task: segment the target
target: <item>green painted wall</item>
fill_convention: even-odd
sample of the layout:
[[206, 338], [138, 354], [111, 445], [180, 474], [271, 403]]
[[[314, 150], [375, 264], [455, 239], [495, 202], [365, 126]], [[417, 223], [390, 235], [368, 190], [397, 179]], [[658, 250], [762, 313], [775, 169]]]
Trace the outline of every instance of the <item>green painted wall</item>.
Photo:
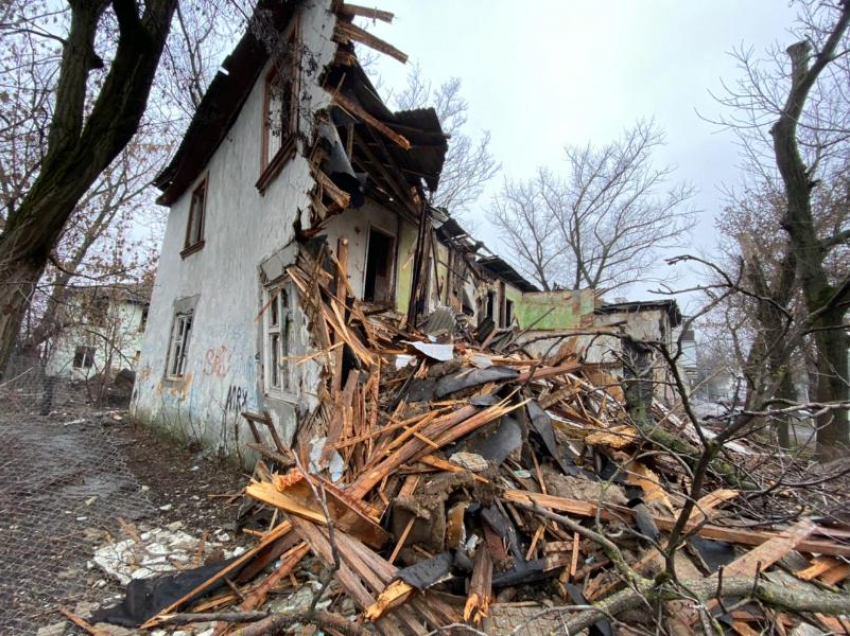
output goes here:
[[396, 284], [396, 310], [402, 313], [406, 313], [410, 302], [413, 274], [413, 266], [417, 237], [417, 227], [406, 223], [402, 223], [399, 239]]
[[515, 302], [515, 313], [521, 329], [550, 330], [576, 329], [592, 324], [592, 317], [595, 306], [593, 290], [568, 291], [523, 293], [516, 301], [509, 292], [506, 296]]

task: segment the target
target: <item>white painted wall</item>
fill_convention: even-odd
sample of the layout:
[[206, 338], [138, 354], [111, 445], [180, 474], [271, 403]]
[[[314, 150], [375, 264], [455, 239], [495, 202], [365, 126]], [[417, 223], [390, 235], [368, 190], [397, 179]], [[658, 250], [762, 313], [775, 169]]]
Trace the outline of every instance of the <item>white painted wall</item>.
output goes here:
[[[264, 70], [234, 124], [208, 165], [208, 185], [203, 249], [181, 259], [192, 187], [172, 206], [165, 235], [134, 396], [133, 406], [136, 417], [229, 454], [240, 454], [243, 442], [252, 441], [241, 411], [269, 408], [285, 440], [293, 436], [296, 410], [307, 410], [316, 402], [313, 390], [318, 375], [315, 365], [298, 365], [303, 389], [298, 400], [263, 402], [260, 361], [260, 322], [254, 320], [261, 308], [260, 264], [293, 240], [295, 215], [307, 213], [310, 203], [308, 196], [314, 185], [302, 147], [261, 196], [254, 185], [261, 173]], [[331, 62], [337, 45], [331, 40], [335, 23], [329, 0], [310, 0], [299, 9], [302, 42], [322, 67]], [[175, 301], [197, 295], [186, 373], [180, 382], [165, 378], [166, 359]], [[317, 110], [327, 107], [329, 98], [317, 83], [317, 74], [302, 73], [301, 92], [308, 91], [310, 108]], [[301, 125], [305, 131], [312, 113], [305, 113]]]
[[[108, 364], [113, 372], [127, 368], [136, 370], [136, 352], [142, 350], [143, 334], [140, 329], [142, 319], [143, 305], [124, 301], [111, 300], [107, 304], [105, 318], [102, 325], [83, 323], [65, 329], [52, 339], [46, 370], [47, 375], [64, 377], [74, 380], [84, 380], [104, 371]], [[77, 346], [87, 346], [93, 348], [95, 353], [93, 366], [89, 368], [74, 368], [73, 363]], [[73, 315], [83, 315], [85, 310], [81, 309]]]

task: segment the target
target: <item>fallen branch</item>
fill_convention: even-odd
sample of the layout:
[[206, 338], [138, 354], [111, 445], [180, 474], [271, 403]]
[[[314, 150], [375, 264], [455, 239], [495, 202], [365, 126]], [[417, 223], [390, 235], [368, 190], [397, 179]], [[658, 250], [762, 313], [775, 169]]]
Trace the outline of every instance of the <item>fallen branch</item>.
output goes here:
[[[811, 589], [804, 589], [802, 585], [789, 587], [772, 583], [761, 578], [737, 578], [723, 579], [721, 594], [723, 599], [738, 598], [748, 598], [793, 612], [814, 612], [835, 616], [850, 613], [850, 595]], [[692, 597], [701, 602], [718, 597], [718, 580], [716, 576], [708, 579], [682, 582], [681, 586], [689, 591], [688, 595], [679, 589], [668, 586], [655, 587], [638, 591], [629, 587], [595, 604], [593, 608], [570, 618], [563, 625], [565, 633], [576, 634], [599, 621], [637, 607], [647, 602], [663, 602]]]
[[243, 612], [195, 613], [183, 613], [160, 616], [157, 625], [162, 626], [166, 625], [175, 626], [203, 622], [250, 623], [236, 632], [241, 636], [262, 636], [274, 634], [283, 628], [298, 623], [312, 624], [324, 629], [332, 630], [348, 636], [361, 636], [367, 633], [361, 626], [335, 614], [321, 610], [313, 612], [312, 619], [309, 610], [297, 612], [273, 613], [259, 611]]

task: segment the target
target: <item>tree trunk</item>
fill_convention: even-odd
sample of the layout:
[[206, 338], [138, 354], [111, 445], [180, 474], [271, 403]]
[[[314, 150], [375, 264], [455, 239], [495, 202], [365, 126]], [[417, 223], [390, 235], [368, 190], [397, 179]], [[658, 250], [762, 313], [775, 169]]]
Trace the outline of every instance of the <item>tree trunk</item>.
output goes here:
[[24, 315], [30, 303], [37, 282], [43, 272], [43, 268], [31, 261], [21, 261], [5, 269], [4, 276], [5, 281], [0, 285], [0, 379], [4, 376], [5, 370], [14, 351], [17, 337]]
[[[837, 400], [848, 400], [848, 377], [850, 373], [848, 367], [848, 347], [850, 339], [843, 323], [843, 311], [837, 310], [823, 316], [818, 326], [822, 328], [814, 333], [817, 346], [817, 383], [816, 396], [818, 402], [827, 402]], [[850, 422], [847, 409], [837, 409], [819, 415], [816, 422], [818, 427], [817, 436], [818, 455], [826, 458], [833, 458], [845, 451], [850, 439]]]
[[71, 28], [67, 37], [60, 68], [46, 154], [39, 174], [17, 209], [10, 213], [0, 239], [0, 374], [5, 370], [34, 288], [42, 273], [68, 219], [85, 193], [133, 137], [146, 108], [150, 90], [170, 26], [177, 0], [148, 0], [141, 17], [135, 2], [112, 0], [119, 31], [116, 52], [99, 94], [86, 119], [85, 96], [89, 71], [103, 64], [94, 52], [97, 26], [107, 2], [71, 3]]
[[[835, 58], [836, 51], [850, 24], [850, 2], [841, 4], [841, 12], [821, 50], [812, 57], [811, 42], [804, 40], [787, 48], [791, 63], [791, 86], [778, 120], [771, 130], [777, 167], [781, 175], [785, 191], [787, 206], [783, 227], [788, 233], [797, 261], [797, 272], [815, 339], [818, 371], [818, 400], [824, 402], [846, 401], [850, 392], [850, 382], [848, 378], [847, 337], [843, 322], [848, 296], [847, 288], [833, 288], [825, 267], [827, 249], [818, 237], [813, 214], [811, 191], [816, 184], [800, 153], [797, 136], [798, 126], [808, 97], [820, 74]], [[846, 450], [849, 443], [846, 409], [818, 416], [817, 452], [820, 458], [829, 458]]]

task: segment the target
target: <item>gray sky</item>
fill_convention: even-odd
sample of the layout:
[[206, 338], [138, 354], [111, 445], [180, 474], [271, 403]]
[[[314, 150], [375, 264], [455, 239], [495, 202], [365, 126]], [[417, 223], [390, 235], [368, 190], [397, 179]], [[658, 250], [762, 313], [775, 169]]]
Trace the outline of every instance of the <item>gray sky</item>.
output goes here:
[[[639, 118], [654, 117], [667, 136], [668, 145], [658, 156], [658, 162], [678, 165], [676, 176], [694, 184], [699, 190], [695, 205], [703, 211], [690, 250], [709, 250], [714, 244], [713, 216], [720, 204], [719, 185], [735, 183], [737, 156], [732, 135], [703, 120], [696, 114], [715, 115], [721, 110], [708, 92], [721, 93], [720, 78], [734, 79], [738, 72], [728, 52], [743, 43], [761, 52], [773, 42], [790, 43], [787, 31], [795, 11], [781, 0], [643, 0], [592, 2], [578, 0], [513, 2], [502, 1], [436, 0], [418, 1], [382, 0], [375, 6], [396, 13], [393, 24], [367, 24], [366, 28], [408, 54], [435, 84], [455, 75], [463, 81], [463, 94], [469, 103], [469, 131], [491, 130], [493, 152], [504, 168], [470, 215], [476, 219], [478, 235], [495, 249], [499, 244], [483, 213], [503, 177], [526, 178], [540, 165], [563, 168], [563, 144], [606, 143]], [[381, 55], [377, 67], [386, 86], [403, 85], [407, 66]], [[646, 295], [645, 288], [631, 289], [627, 296]]]

